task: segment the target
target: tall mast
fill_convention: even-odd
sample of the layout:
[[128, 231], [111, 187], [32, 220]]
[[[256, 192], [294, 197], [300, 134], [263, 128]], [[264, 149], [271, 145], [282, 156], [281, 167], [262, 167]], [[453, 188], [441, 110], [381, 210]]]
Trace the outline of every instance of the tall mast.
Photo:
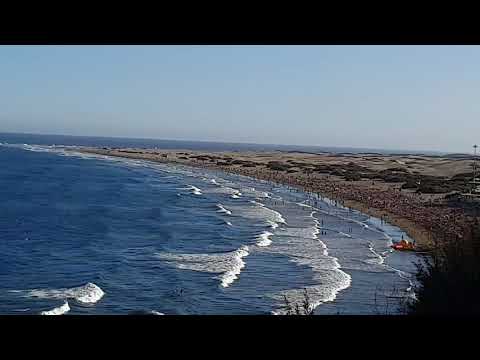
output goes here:
[[474, 151], [473, 168], [473, 190], [475, 193], [476, 189], [476, 176], [477, 162], [476, 151], [478, 146], [475, 144], [474, 146], [473, 144]]

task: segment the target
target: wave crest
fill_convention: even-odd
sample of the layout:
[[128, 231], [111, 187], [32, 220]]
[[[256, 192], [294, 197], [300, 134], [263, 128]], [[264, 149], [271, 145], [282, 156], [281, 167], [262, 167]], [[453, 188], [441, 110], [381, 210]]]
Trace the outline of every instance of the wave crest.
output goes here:
[[155, 254], [155, 257], [164, 260], [180, 269], [183, 269], [211, 273], [218, 273], [219, 275], [215, 277], [220, 280], [221, 287], [228, 287], [237, 279], [245, 265], [243, 258], [249, 255], [249, 250], [248, 246], [243, 246], [232, 252], [209, 254], [185, 254], [159, 253]]
[[232, 212], [224, 207], [222, 204], [218, 204], [216, 205], [219, 210], [218, 211], [218, 212], [224, 213], [228, 215], [232, 215]]
[[24, 297], [33, 297], [43, 299], [72, 299], [80, 303], [85, 304], [94, 304], [100, 300], [105, 294], [102, 289], [95, 284], [90, 282], [82, 286], [70, 288], [54, 289], [36, 289], [24, 291], [19, 292], [24, 292]]
[[70, 308], [67, 300], [66, 302], [65, 300], [64, 304], [51, 310], [45, 311], [40, 312], [40, 315], [62, 315], [70, 311]]
[[260, 241], [257, 242], [257, 246], [264, 247], [269, 246], [272, 242], [270, 238], [273, 234], [273, 233], [266, 231], [265, 231], [256, 238]]

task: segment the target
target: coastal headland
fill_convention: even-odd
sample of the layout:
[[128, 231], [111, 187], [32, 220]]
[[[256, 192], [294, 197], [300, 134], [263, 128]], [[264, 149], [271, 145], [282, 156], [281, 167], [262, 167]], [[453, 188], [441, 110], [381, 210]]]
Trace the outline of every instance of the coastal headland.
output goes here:
[[401, 154], [389, 155], [374, 153], [311, 153], [278, 151], [266, 152], [214, 152], [190, 150], [123, 148], [79, 147], [72, 149], [78, 152], [178, 164], [219, 170], [283, 184], [335, 200], [345, 206], [382, 219], [399, 227], [416, 241], [417, 249], [423, 251], [428, 250], [445, 239], [461, 238], [474, 218], [479, 216], [480, 200], [466, 195], [470, 190], [470, 183], [473, 178], [472, 159], [467, 155], [455, 154], [442, 156]]

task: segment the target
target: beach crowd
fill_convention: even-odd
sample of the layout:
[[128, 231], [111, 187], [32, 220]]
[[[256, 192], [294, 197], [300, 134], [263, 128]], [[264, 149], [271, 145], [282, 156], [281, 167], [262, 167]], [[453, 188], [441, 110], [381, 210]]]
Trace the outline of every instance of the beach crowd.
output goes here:
[[450, 207], [440, 201], [432, 201], [417, 193], [402, 191], [398, 188], [372, 186], [334, 179], [329, 176], [318, 176], [298, 173], [292, 174], [260, 168], [245, 168], [237, 167], [228, 169], [228, 171], [265, 180], [279, 183], [289, 186], [299, 188], [311, 194], [323, 195], [342, 204], [348, 200], [357, 202], [367, 207], [379, 210], [384, 214], [380, 218], [386, 222], [391, 214], [406, 219], [417, 225], [431, 236], [433, 241], [438, 240], [457, 239], [462, 237], [470, 221], [461, 209]]

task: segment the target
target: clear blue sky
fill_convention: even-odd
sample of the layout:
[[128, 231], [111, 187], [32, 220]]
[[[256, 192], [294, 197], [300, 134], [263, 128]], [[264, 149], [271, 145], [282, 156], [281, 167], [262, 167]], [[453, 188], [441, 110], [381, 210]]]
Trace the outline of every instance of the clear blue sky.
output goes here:
[[114, 136], [262, 143], [454, 151], [470, 151], [473, 143], [480, 142], [480, 46], [0, 46], [0, 132], [25, 132], [51, 134]]

